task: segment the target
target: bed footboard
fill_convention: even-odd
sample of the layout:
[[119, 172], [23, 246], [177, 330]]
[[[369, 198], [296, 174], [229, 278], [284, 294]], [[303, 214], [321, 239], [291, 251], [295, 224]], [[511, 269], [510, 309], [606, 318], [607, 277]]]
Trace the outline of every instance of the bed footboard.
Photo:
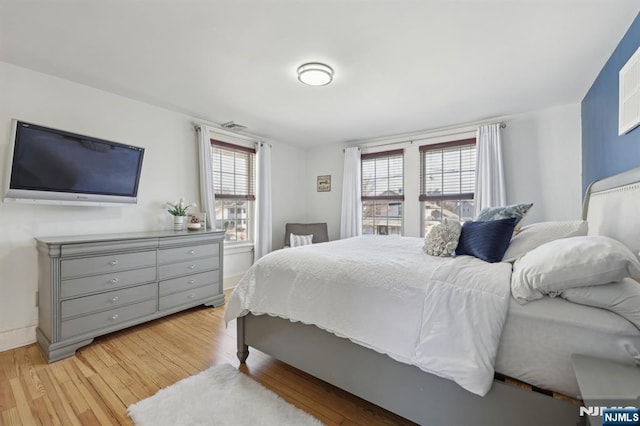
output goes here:
[[487, 396], [480, 397], [465, 390], [453, 382], [424, 372], [413, 366], [394, 361], [389, 357], [328, 333], [316, 327], [266, 315], [256, 316], [249, 314], [238, 319], [238, 358], [244, 363], [249, 353], [247, 346], [251, 346], [284, 362], [386, 409], [420, 424], [453, 424], [460, 425], [491, 424], [530, 426], [546, 425], [551, 426], [582, 425], [585, 418], [579, 416], [579, 407], [543, 394], [528, 391], [496, 381]]

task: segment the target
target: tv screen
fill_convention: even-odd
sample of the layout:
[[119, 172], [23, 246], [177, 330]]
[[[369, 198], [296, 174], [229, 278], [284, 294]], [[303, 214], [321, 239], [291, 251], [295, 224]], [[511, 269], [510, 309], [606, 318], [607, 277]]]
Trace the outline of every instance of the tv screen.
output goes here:
[[139, 180], [144, 152], [142, 148], [53, 129], [16, 120], [13, 151], [8, 189], [4, 199], [19, 199], [65, 201], [73, 202], [136, 203]]

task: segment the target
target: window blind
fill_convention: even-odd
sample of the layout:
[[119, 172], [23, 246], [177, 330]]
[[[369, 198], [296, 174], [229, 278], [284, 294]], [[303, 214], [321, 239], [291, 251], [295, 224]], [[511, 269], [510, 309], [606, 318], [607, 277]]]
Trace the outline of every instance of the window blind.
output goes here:
[[361, 155], [361, 159], [362, 183], [361, 188], [362, 194], [361, 198], [363, 201], [378, 200], [404, 200], [403, 157], [403, 149], [388, 151]]
[[462, 140], [438, 144], [420, 146], [420, 201], [469, 200], [474, 199], [475, 183], [476, 149], [476, 138]]
[[255, 200], [255, 149], [245, 147], [211, 139], [211, 146], [214, 190], [216, 199], [236, 199]]

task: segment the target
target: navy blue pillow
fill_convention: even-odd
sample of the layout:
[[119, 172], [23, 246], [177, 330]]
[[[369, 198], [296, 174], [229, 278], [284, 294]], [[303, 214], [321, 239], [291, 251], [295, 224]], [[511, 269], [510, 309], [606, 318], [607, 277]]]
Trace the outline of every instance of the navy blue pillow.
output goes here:
[[491, 263], [497, 262], [501, 261], [510, 243], [518, 218], [508, 218], [499, 220], [487, 221], [465, 222], [462, 227], [461, 234], [458, 245], [455, 251], [455, 255], [471, 255]]

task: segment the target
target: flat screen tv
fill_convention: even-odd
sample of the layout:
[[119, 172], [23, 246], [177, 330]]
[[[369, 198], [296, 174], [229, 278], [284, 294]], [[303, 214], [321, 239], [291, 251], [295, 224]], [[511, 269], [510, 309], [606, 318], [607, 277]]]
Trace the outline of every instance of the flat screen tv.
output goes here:
[[114, 142], [54, 129], [13, 119], [12, 126], [12, 149], [6, 182], [5, 202], [26, 202], [56, 204], [89, 205], [117, 205], [137, 203], [137, 195], [144, 153], [144, 148]]

